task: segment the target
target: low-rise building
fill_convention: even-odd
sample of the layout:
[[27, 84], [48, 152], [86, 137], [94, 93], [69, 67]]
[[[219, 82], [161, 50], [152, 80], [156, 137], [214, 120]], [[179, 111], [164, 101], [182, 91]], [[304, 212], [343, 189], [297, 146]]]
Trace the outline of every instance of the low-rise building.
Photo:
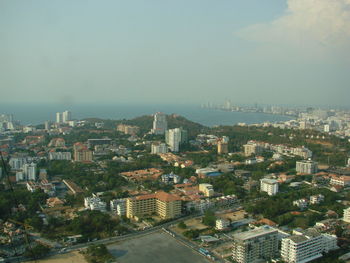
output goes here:
[[154, 154], [163, 154], [168, 152], [168, 148], [167, 144], [158, 142], [154, 143], [152, 143], [151, 148], [151, 153]]
[[173, 173], [169, 173], [171, 174], [163, 174], [161, 177], [162, 182], [166, 184], [176, 184], [180, 183], [181, 179], [181, 177]]
[[102, 201], [101, 200], [100, 198], [93, 194], [93, 196], [92, 197], [88, 197], [84, 198], [84, 204], [85, 208], [92, 210], [98, 210], [96, 211], [106, 212], [106, 203]]
[[223, 230], [227, 229], [230, 225], [230, 221], [226, 219], [220, 218], [218, 219], [216, 219], [216, 224], [215, 228], [218, 230]]
[[125, 216], [126, 214], [126, 198], [121, 198], [123, 199], [115, 199], [110, 201], [110, 206], [111, 210], [117, 214], [119, 216]]
[[324, 201], [324, 195], [320, 194], [316, 195], [310, 196], [310, 204], [319, 204]]
[[304, 198], [297, 200], [293, 201], [293, 205], [296, 206], [302, 210], [306, 209], [307, 208], [309, 203], [307, 199], [305, 198]]
[[333, 185], [338, 185], [343, 187], [350, 186], [350, 176], [340, 176], [334, 175], [331, 177], [330, 184]]
[[199, 191], [203, 193], [206, 197], [210, 197], [214, 195], [214, 190], [212, 185], [210, 184], [199, 184]]
[[350, 223], [350, 207], [347, 208], [342, 211], [344, 211], [343, 216], [343, 221], [349, 223]]

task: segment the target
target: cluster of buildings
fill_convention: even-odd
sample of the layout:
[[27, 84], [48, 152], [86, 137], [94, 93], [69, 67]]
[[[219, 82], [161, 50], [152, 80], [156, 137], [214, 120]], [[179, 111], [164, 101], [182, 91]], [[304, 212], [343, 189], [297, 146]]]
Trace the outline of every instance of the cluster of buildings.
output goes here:
[[106, 202], [102, 201], [98, 195], [99, 194], [92, 194], [92, 197], [85, 197], [84, 200], [84, 205], [86, 209], [97, 211], [105, 212], [107, 211], [106, 208], [107, 207]]
[[128, 125], [124, 124], [120, 124], [118, 125], [117, 126], [117, 131], [121, 132], [127, 135], [135, 135], [139, 132], [140, 128], [137, 126]]
[[16, 182], [25, 180], [34, 181], [37, 179], [37, 166], [35, 162], [34, 164], [34, 159], [26, 156], [20, 156], [18, 157], [11, 157], [9, 161], [9, 164], [11, 168], [11, 172], [12, 171], [16, 173], [15, 179], [16, 177]]
[[305, 159], [308, 159], [312, 157], [312, 151], [305, 147], [289, 147], [285, 145], [279, 144], [277, 145], [264, 142], [254, 141], [253, 142], [252, 140], [247, 142], [247, 144], [243, 145], [244, 150], [244, 154], [247, 158], [248, 157], [252, 155], [257, 155], [261, 154], [265, 151], [271, 151], [278, 154], [288, 156], [297, 156], [301, 157]]
[[56, 115], [56, 123], [59, 124], [68, 124], [71, 120], [72, 122], [72, 115], [70, 111], [67, 110], [63, 112], [57, 112]]
[[14, 120], [13, 115], [11, 114], [0, 114], [0, 132], [10, 130], [14, 130], [16, 128], [17, 124]]
[[307, 208], [309, 204], [314, 205], [319, 204], [324, 201], [324, 196], [321, 194], [317, 194], [319, 195], [313, 195], [308, 198], [310, 199], [304, 198], [303, 198], [293, 201], [293, 205], [296, 206], [302, 210], [306, 209]]
[[337, 236], [321, 233], [316, 230], [311, 228], [303, 231], [294, 231], [292, 235], [285, 233], [281, 234], [278, 229], [265, 225], [252, 230], [239, 233], [233, 235], [232, 259], [239, 263], [247, 263], [265, 261], [281, 258], [284, 262], [291, 263], [305, 263], [322, 257], [324, 253], [328, 253], [328, 252], [339, 248], [337, 245]]

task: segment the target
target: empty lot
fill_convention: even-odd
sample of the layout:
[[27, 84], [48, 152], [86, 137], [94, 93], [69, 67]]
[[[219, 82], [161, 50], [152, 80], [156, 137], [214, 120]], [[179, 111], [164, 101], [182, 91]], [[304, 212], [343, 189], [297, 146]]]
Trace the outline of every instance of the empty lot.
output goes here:
[[145, 263], [149, 262], [156, 263], [173, 263], [177, 262], [188, 263], [195, 263], [210, 262], [206, 258], [179, 242], [174, 238], [163, 232], [157, 232], [148, 235], [125, 241], [112, 244], [107, 246], [108, 249], [118, 262], [123, 263]]

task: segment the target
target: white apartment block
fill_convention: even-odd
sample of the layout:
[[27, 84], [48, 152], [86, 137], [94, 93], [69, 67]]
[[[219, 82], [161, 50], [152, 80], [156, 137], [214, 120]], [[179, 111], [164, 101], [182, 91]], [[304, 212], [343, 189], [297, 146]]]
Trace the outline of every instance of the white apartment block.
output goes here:
[[306, 174], [312, 174], [317, 173], [318, 169], [318, 165], [317, 162], [314, 162], [310, 160], [304, 160], [302, 161], [297, 161], [296, 164], [296, 171], [297, 173]]
[[318, 204], [324, 201], [324, 195], [320, 194], [316, 195], [310, 196], [310, 204]]
[[103, 212], [106, 212], [106, 203], [102, 201], [101, 200], [99, 197], [95, 196], [91, 197], [88, 197], [84, 198], [84, 204], [85, 208], [89, 209], [90, 210], [95, 210]]
[[247, 231], [233, 235], [233, 244], [232, 257], [236, 262], [241, 263], [250, 263], [259, 262], [259, 260], [267, 261], [272, 259], [278, 255], [278, 230], [267, 226], [263, 226], [253, 230]]
[[336, 236], [325, 234], [321, 234], [314, 229], [308, 229], [299, 234], [288, 237], [282, 239], [281, 255], [283, 260], [288, 263], [305, 263], [314, 260], [323, 256], [322, 252], [323, 253], [327, 253], [331, 250], [337, 249], [337, 240]]
[[271, 196], [277, 194], [278, 190], [278, 181], [273, 179], [267, 179], [265, 178], [260, 180], [260, 189], [262, 192], [266, 192], [267, 194]]
[[169, 173], [171, 174], [163, 174], [161, 177], [162, 182], [166, 184], [176, 184], [180, 183], [181, 179], [181, 177], [173, 173]]
[[343, 187], [348, 186], [350, 186], [350, 176], [333, 176], [330, 181], [330, 184], [333, 185], [338, 185]]
[[158, 135], [163, 135], [167, 129], [167, 122], [165, 113], [157, 112], [154, 116], [153, 126], [152, 133]]
[[307, 208], [309, 203], [308, 204], [308, 200], [304, 198], [301, 199], [293, 201], [293, 205], [298, 207], [299, 209], [303, 210]]
[[122, 198], [124, 199], [115, 199], [110, 201], [110, 206], [112, 211], [113, 211], [119, 216], [126, 216], [126, 198]]
[[49, 156], [48, 154], [49, 160], [69, 160], [73, 159], [71, 157], [71, 153], [69, 152], [49, 152]]
[[347, 208], [342, 211], [344, 211], [343, 216], [343, 221], [349, 223], [350, 223], [350, 207]]

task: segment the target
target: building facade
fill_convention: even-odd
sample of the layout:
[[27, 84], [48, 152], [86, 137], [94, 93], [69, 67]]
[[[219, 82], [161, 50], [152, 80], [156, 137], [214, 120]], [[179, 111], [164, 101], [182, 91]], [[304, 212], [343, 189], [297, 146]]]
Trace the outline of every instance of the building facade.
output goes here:
[[267, 179], [265, 178], [260, 180], [260, 189], [262, 192], [266, 192], [267, 194], [271, 196], [277, 194], [278, 190], [278, 181], [273, 179]]
[[235, 261], [239, 263], [251, 263], [263, 260], [267, 261], [274, 258], [278, 255], [278, 230], [267, 226], [263, 226], [253, 230], [240, 233], [233, 235], [233, 243], [232, 256]]
[[318, 169], [318, 165], [317, 162], [314, 162], [310, 160], [304, 160], [302, 161], [297, 161], [296, 164], [296, 171], [297, 173], [306, 174], [312, 174], [317, 173]]

